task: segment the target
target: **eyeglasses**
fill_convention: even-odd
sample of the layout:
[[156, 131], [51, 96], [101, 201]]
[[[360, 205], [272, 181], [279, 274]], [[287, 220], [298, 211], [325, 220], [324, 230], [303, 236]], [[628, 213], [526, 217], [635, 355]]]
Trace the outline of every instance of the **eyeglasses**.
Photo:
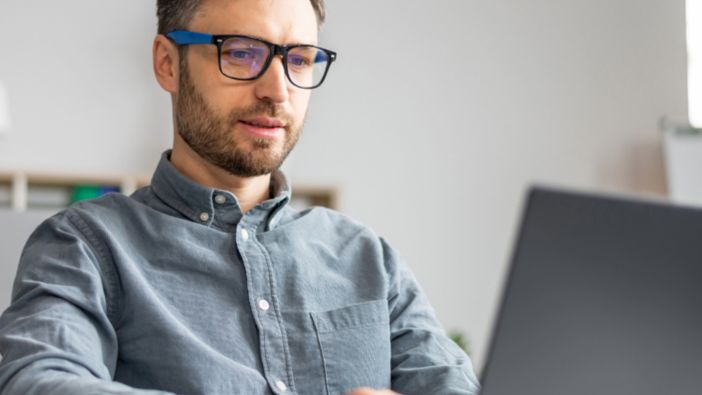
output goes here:
[[177, 45], [213, 44], [218, 48], [218, 58], [220, 71], [226, 77], [237, 80], [254, 80], [263, 75], [271, 63], [274, 56], [281, 55], [285, 73], [288, 79], [294, 86], [304, 89], [313, 89], [318, 87], [322, 84], [331, 65], [336, 60], [337, 54], [333, 51], [309, 44], [278, 45], [259, 39], [242, 35], [213, 35], [182, 30], [176, 30], [165, 35]]

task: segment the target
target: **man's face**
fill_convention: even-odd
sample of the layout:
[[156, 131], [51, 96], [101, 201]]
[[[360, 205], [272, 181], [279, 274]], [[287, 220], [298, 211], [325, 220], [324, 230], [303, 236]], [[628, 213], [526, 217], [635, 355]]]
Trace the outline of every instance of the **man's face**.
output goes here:
[[[175, 115], [176, 129], [184, 141], [203, 159], [237, 176], [251, 177], [270, 173], [280, 166], [299, 138], [307, 109], [310, 91], [296, 88], [286, 79], [281, 58], [275, 57], [267, 71], [257, 80], [249, 81], [232, 80], [222, 75], [218, 68], [216, 47], [212, 45], [190, 45], [186, 57], [180, 60], [179, 85], [175, 103]], [[205, 0], [187, 30], [212, 34], [241, 34], [260, 38], [278, 44], [304, 43], [317, 44], [317, 24], [315, 14], [309, 0]]]

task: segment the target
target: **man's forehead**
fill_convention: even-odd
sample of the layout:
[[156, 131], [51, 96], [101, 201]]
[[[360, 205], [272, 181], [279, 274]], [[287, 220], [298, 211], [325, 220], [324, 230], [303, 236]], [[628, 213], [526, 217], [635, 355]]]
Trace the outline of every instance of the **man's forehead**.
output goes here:
[[317, 21], [315, 12], [309, 0], [203, 0], [189, 27], [190, 30], [214, 34], [244, 34], [258, 37], [281, 44], [298, 42], [311, 43], [317, 43]]

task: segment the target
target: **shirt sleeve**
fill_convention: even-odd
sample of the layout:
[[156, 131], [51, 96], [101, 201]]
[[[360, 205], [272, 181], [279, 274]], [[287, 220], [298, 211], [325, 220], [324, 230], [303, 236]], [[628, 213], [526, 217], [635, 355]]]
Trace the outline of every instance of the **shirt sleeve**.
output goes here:
[[381, 239], [386, 267], [389, 275], [388, 302], [390, 318], [391, 350], [391, 371], [392, 389], [405, 395], [417, 394], [466, 395], [477, 395], [480, 388], [469, 357], [447, 336], [439, 323], [431, 306], [412, 273], [396, 252], [385, 241]]
[[13, 289], [11, 305], [0, 318], [0, 352], [3, 358], [0, 362], [0, 395], [17, 394], [27, 395], [40, 394], [166, 394], [158, 391], [137, 390], [111, 380], [116, 366], [118, 346], [116, 332], [110, 319], [115, 319], [116, 309], [108, 297], [116, 291], [119, 283], [115, 273], [109, 273], [104, 250], [91, 236], [89, 230], [77, 215], [63, 212], [47, 220], [32, 234], [23, 251]]

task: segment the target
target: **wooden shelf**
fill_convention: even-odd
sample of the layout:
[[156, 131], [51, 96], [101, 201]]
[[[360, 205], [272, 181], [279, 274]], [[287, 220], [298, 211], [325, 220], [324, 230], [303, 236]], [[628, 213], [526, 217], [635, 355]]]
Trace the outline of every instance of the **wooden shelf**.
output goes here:
[[[4, 186], [9, 192], [9, 202], [4, 202], [16, 211], [23, 211], [32, 208], [32, 196], [39, 191], [47, 193], [54, 190], [56, 196], [65, 193], [70, 197], [70, 190], [76, 187], [89, 185], [112, 188], [124, 194], [131, 194], [137, 189], [149, 184], [149, 177], [138, 175], [104, 175], [74, 174], [39, 172], [11, 171], [0, 171], [0, 186]], [[69, 205], [57, 203], [56, 208]]]
[[336, 210], [338, 209], [338, 193], [336, 188], [330, 187], [298, 186], [294, 185], [292, 189], [292, 204], [297, 208], [301, 208], [315, 206], [321, 206]]
[[[0, 207], [5, 206], [11, 207], [15, 211], [21, 212], [34, 208], [55, 208], [59, 209], [68, 206], [72, 189], [81, 186], [96, 186], [112, 188], [126, 195], [130, 195], [138, 189], [150, 184], [150, 177], [142, 175], [101, 175], [29, 172], [19, 171], [0, 171]], [[332, 187], [308, 186], [294, 186], [292, 193], [292, 204], [298, 208], [304, 208], [310, 206], [323, 206], [337, 210], [338, 198], [337, 190]], [[43, 194], [53, 194], [54, 198], [45, 200], [67, 200], [63, 203], [59, 202], [37, 203], [37, 198]]]

